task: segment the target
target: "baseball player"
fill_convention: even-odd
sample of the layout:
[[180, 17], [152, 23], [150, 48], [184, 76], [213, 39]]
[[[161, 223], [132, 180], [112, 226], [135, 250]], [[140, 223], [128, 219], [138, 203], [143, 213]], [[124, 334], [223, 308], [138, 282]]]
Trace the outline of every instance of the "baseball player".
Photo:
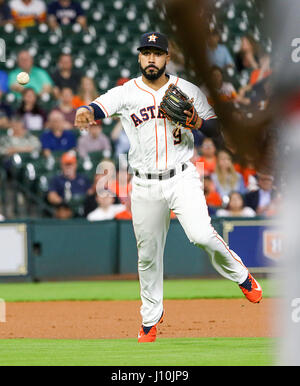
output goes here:
[[166, 73], [166, 66], [170, 59], [168, 52], [168, 41], [166, 36], [157, 32], [151, 32], [143, 35], [140, 42], [138, 59], [142, 75], [110, 90], [96, 99], [88, 106], [83, 106], [76, 111], [75, 125], [80, 128], [87, 128], [97, 120], [119, 114], [130, 143], [129, 162], [134, 174], [132, 181], [132, 217], [138, 252], [138, 269], [142, 304], [141, 308], [142, 324], [138, 336], [138, 342], [155, 342], [158, 324], [163, 320], [163, 257], [166, 238], [170, 222], [170, 210], [175, 213], [190, 241], [196, 245], [206, 250], [214, 267], [222, 276], [237, 283], [250, 302], [258, 303], [262, 297], [261, 287], [248, 271], [239, 256], [229, 248], [212, 226], [198, 172], [190, 160], [193, 155], [194, 144], [192, 130], [179, 127], [167, 118], [159, 107], [166, 92], [170, 85], [175, 85], [188, 96], [193, 104], [193, 111], [184, 110], [189, 128], [200, 130], [206, 135], [217, 135], [219, 128], [218, 119], [203, 93], [196, 86], [185, 80]]

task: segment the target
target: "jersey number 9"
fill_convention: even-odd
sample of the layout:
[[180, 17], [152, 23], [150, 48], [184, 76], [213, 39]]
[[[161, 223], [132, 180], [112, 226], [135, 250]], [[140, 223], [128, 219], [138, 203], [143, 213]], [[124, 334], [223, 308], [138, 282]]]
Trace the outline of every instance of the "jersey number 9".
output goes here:
[[177, 145], [181, 143], [182, 139], [181, 133], [181, 129], [179, 128], [175, 128], [177, 129], [174, 129], [173, 133], [174, 141], [174, 145]]

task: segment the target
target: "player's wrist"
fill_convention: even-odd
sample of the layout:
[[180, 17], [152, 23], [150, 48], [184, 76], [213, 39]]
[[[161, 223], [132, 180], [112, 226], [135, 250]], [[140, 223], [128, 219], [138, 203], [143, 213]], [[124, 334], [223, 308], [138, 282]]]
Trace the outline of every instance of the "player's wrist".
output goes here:
[[198, 118], [195, 126], [197, 130], [200, 130], [203, 124], [203, 119], [199, 117]]
[[94, 111], [92, 107], [92, 106], [83, 105], [81, 106], [76, 110], [80, 110], [83, 109], [84, 110], [85, 109], [92, 113], [94, 113]]

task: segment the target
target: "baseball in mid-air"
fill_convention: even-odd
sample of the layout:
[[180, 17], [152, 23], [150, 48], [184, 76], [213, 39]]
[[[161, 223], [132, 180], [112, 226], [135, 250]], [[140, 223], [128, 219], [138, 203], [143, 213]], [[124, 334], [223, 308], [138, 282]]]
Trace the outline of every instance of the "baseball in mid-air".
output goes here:
[[17, 80], [19, 84], [24, 85], [28, 83], [30, 79], [29, 74], [26, 72], [20, 72], [17, 76]]

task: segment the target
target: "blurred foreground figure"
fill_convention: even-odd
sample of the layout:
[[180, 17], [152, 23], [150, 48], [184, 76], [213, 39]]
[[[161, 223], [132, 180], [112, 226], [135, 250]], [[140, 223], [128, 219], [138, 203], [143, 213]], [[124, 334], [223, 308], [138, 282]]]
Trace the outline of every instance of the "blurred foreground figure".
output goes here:
[[[239, 157], [250, 160], [254, 164], [257, 171], [263, 174], [275, 174], [281, 182], [283, 200], [279, 220], [283, 236], [283, 250], [280, 273], [283, 285], [277, 294], [282, 297], [281, 308], [277, 310], [278, 319], [274, 325], [281, 337], [276, 360], [278, 365], [300, 365], [300, 254], [300, 240], [299, 236], [300, 222], [300, 180], [299, 176], [300, 158], [300, 37], [299, 29], [300, 2], [292, 0], [273, 0], [265, 1], [264, 17], [266, 32], [273, 42], [272, 57], [274, 68], [271, 76], [269, 104], [265, 110], [255, 112], [250, 120], [236, 120], [237, 114], [222, 103], [209, 76], [210, 65], [207, 54], [207, 38], [209, 33], [210, 11], [213, 7], [214, 1], [204, 0], [166, 0], [164, 6], [160, 9], [165, 15], [164, 23], [168, 22], [171, 31], [170, 36], [176, 40], [185, 57], [185, 61], [194, 72], [197, 82], [208, 89], [213, 100], [216, 113], [222, 123], [222, 129], [225, 145]], [[282, 20], [289, 21], [283, 25]]]
[[[279, 318], [278, 327], [281, 334], [281, 341], [279, 346], [278, 359], [278, 365], [300, 366], [300, 258], [299, 254], [300, 248], [299, 230], [300, 226], [300, 202], [299, 198], [300, 186], [299, 170], [300, 160], [300, 35], [299, 30], [300, 2], [291, 0], [274, 0], [269, 3], [270, 16], [268, 15], [274, 41], [274, 56], [277, 66], [273, 81], [274, 93], [280, 100], [284, 108], [281, 114], [281, 126], [280, 145], [278, 150], [279, 157], [284, 163], [276, 165], [284, 182], [283, 195], [283, 202], [280, 220], [283, 229], [283, 252], [281, 270], [283, 281], [281, 307], [278, 311]], [[286, 24], [278, 32], [278, 20], [289, 20]]]
[[286, 132], [284, 136], [284, 140], [285, 148], [288, 148], [289, 154], [283, 166], [286, 177], [286, 183], [283, 195], [284, 199], [280, 221], [281, 219], [283, 230], [283, 252], [281, 268], [281, 273], [283, 280], [283, 287], [281, 292], [282, 300], [281, 307], [278, 311], [279, 318], [278, 323], [278, 328], [282, 337], [279, 349], [279, 365], [285, 365], [300, 366], [300, 258], [299, 254], [300, 248], [300, 240], [299, 236], [300, 222], [300, 203], [299, 199], [300, 185], [299, 173], [300, 157], [300, 111], [291, 118], [286, 128]]

